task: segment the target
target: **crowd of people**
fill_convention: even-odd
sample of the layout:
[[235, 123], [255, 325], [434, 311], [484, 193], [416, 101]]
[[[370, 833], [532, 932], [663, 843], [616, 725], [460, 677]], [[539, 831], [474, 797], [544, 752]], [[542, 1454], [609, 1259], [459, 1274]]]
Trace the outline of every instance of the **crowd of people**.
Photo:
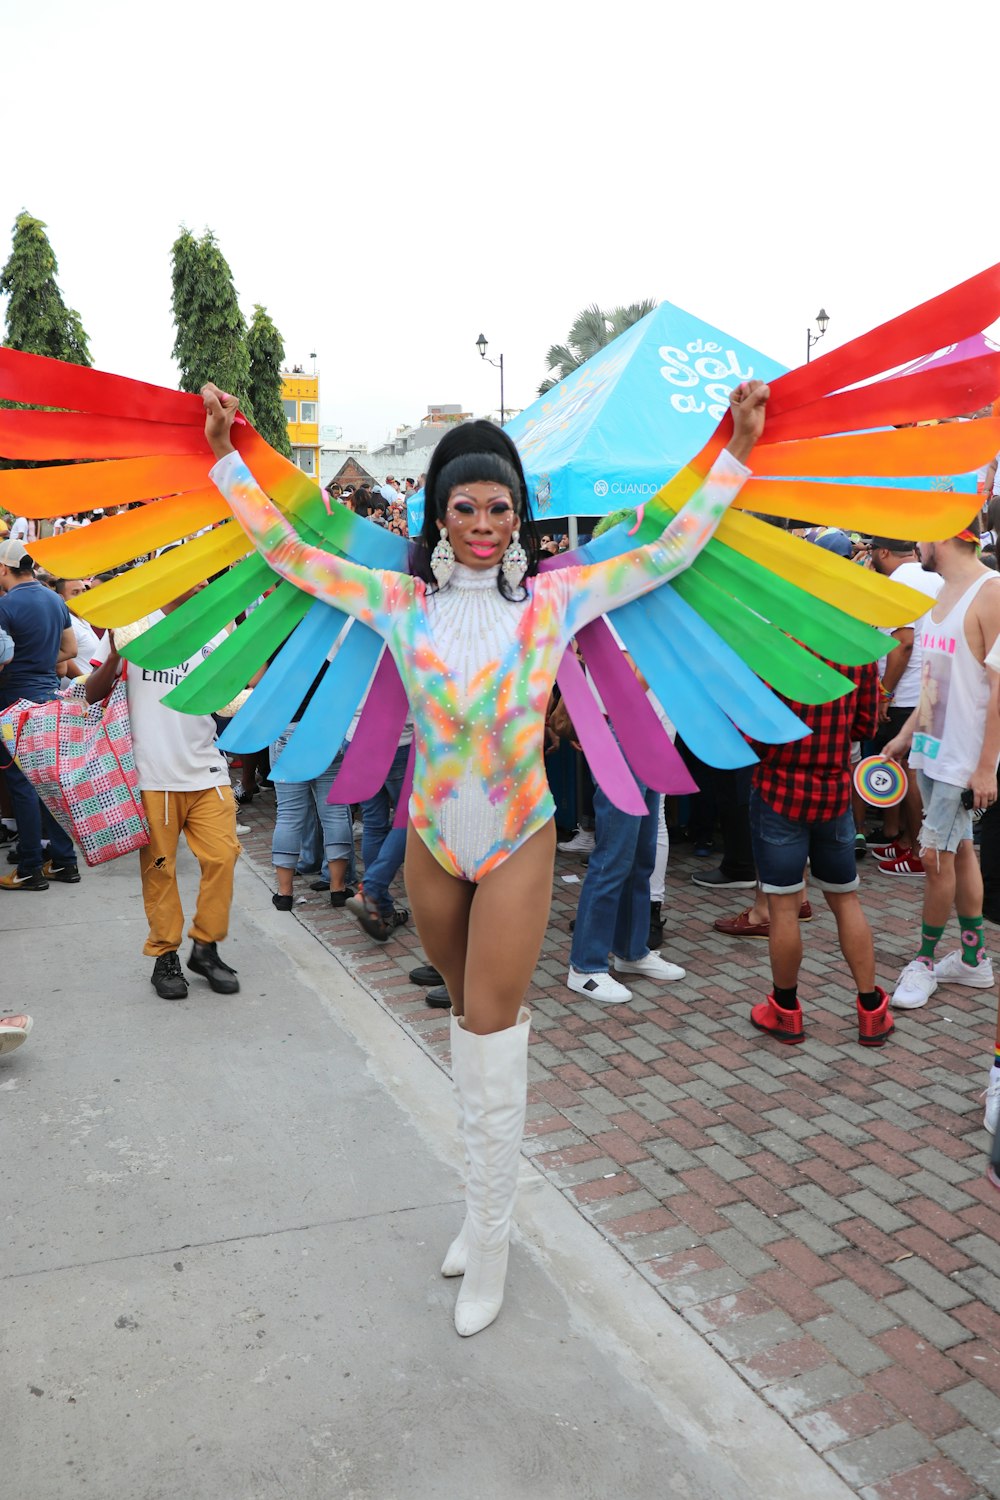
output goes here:
[[[749, 1010], [751, 1024], [784, 1045], [802, 1042], [808, 1030], [797, 990], [811, 887], [825, 896], [854, 983], [858, 1043], [882, 1047], [894, 1031], [893, 1011], [925, 1006], [940, 985], [994, 986], [983, 921], [1000, 919], [1000, 589], [993, 574], [1000, 505], [995, 463], [984, 477], [983, 514], [968, 530], [935, 544], [775, 523], [927, 596], [925, 613], [887, 634], [884, 659], [861, 667], [839, 665], [834, 640], [825, 662], [851, 679], [853, 690], [823, 705], [788, 704], [811, 732], [785, 745], [756, 746], [755, 767], [717, 771], [677, 744], [701, 790], [684, 805], [685, 830], [707, 867], [692, 877], [702, 887], [755, 892], [747, 908], [715, 922], [720, 935], [769, 942], [773, 989]], [[429, 961], [419, 974], [431, 1003], [451, 1009], [455, 1073], [464, 1072], [463, 1129], [472, 1138], [495, 1048], [504, 1047], [502, 1070], [516, 1075], [528, 1032], [522, 998], [544, 933], [550, 888], [529, 913], [533, 887], [551, 886], [552, 794], [524, 772], [534, 799], [497, 855], [462, 842], [466, 830], [414, 814], [415, 840], [393, 824], [414, 737], [427, 758], [429, 733], [418, 691], [383, 786], [357, 807], [328, 800], [360, 714], [320, 775], [300, 782], [270, 781], [270, 761], [288, 747], [330, 664], [326, 661], [273, 746], [257, 755], [226, 756], [217, 737], [231, 706], [215, 714], [177, 714], [162, 701], [197, 661], [181, 662], [168, 671], [122, 670], [124, 645], [184, 604], [195, 588], [121, 632], [94, 631], [67, 607], [98, 579], [51, 579], [33, 564], [36, 523], [12, 516], [0, 548], [0, 707], [45, 701], [79, 678], [89, 702], [102, 702], [123, 677], [149, 843], [138, 856], [153, 988], [165, 1000], [183, 999], [194, 973], [220, 994], [238, 993], [239, 977], [218, 951], [227, 936], [239, 846], [239, 808], [266, 786], [277, 799], [272, 849], [275, 909], [292, 911], [294, 875], [323, 872], [316, 884], [378, 943], [411, 919], [398, 897], [401, 868]], [[669, 819], [677, 827], [678, 807], [641, 784], [645, 813], [623, 813], [591, 778], [570, 715], [556, 690], [544, 708], [547, 745], [573, 745], [579, 761], [575, 807], [562, 806], [562, 851], [588, 857], [573, 936], [566, 991], [609, 1006], [630, 1001], [629, 977], [671, 985], [685, 974], [662, 950]], [[328, 500], [406, 536], [408, 500], [425, 484], [442, 498], [424, 522], [431, 569], [441, 601], [460, 599], [459, 631], [478, 609], [493, 629], [518, 590], [528, 555], [565, 551], [566, 535], [518, 533], [520, 471], [508, 442], [479, 432], [437, 455], [419, 480], [328, 487]], [[74, 844], [11, 757], [0, 772], [0, 842], [9, 848], [0, 892], [35, 893], [81, 880]], [[873, 938], [859, 894], [859, 862], [865, 857], [882, 877], [922, 880], [925, 900], [913, 954], [891, 991], [877, 980]], [[446, 1275], [465, 1272], [472, 1247], [478, 1258], [455, 1317], [460, 1333], [476, 1332], [496, 1316], [502, 1295], [507, 1229], [489, 1233], [471, 1217], [445, 1258]], [[206, 395], [217, 483], [250, 537], [277, 523], [228, 441], [229, 397]], [[508, 952], [500, 964], [470, 917], [471, 892], [496, 892], [501, 941], [516, 897], [482, 873], [518, 869], [518, 919], [531, 926], [523, 974]], [[894, 759], [908, 771], [906, 798], [886, 811], [877, 836], [851, 776], [858, 759], [873, 752]], [[184, 921], [175, 871], [180, 832], [201, 866], [187, 961], [180, 963]], [[736, 437], [710, 478], [720, 490], [741, 484], [754, 435], [737, 407]], [[609, 602], [597, 579], [564, 603], [568, 635]], [[288, 539], [299, 585], [323, 598], [335, 593], [304, 545]], [[1000, 1111], [1000, 1014], [986, 1092], [985, 1127], [995, 1132]], [[0, 1053], [21, 1045], [32, 1028], [30, 1016], [0, 1017]], [[486, 599], [473, 560], [504, 559], [499, 582]], [[468, 991], [469, 956], [475, 948], [486, 976], [474, 997]], [[104, 519], [100, 510], [55, 521], [52, 533]], [[358, 607], [349, 611], [390, 637], [397, 624]], [[938, 956], [952, 913], [958, 919], [960, 946]], [[524, 1098], [506, 1106], [519, 1145]], [[743, 400], [761, 416], [766, 397], [750, 390]], [[199, 651], [198, 659], [225, 641], [224, 630]]]

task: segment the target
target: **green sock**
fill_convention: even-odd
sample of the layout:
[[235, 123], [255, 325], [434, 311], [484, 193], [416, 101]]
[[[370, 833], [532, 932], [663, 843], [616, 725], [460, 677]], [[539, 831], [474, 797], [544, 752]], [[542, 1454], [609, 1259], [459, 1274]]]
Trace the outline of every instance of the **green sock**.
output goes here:
[[962, 961], [970, 966], [978, 965], [984, 945], [984, 920], [982, 916], [969, 917], [960, 915], [958, 919], [961, 931], [961, 947]]
[[933, 964], [936, 946], [945, 931], [944, 926], [937, 927], [924, 922], [921, 928], [921, 946], [917, 956], [929, 964]]

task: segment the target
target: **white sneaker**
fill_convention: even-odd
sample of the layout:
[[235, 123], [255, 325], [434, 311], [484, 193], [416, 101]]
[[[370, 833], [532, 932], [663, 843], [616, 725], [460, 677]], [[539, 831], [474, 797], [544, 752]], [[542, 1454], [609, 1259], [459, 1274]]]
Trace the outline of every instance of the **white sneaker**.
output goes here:
[[612, 963], [616, 971], [622, 973], [632, 973], [653, 979], [658, 979], [668, 982], [683, 979], [687, 972], [681, 967], [665, 960], [658, 953], [648, 952], [639, 959], [630, 961], [612, 955]]
[[556, 844], [558, 851], [564, 853], [588, 853], [593, 852], [595, 845], [595, 837], [594, 832], [580, 828], [570, 840]]
[[994, 981], [993, 965], [990, 959], [986, 958], [974, 966], [963, 963], [961, 950], [954, 950], [948, 954], [934, 966], [934, 977], [941, 983], [961, 984], [984, 989], [992, 988]]
[[995, 1134], [1000, 1120], [1000, 1069], [994, 1065], [990, 1071], [987, 1089], [981, 1097], [985, 1100], [984, 1127], [990, 1134]]
[[238, 837], [241, 837], [247, 835], [252, 831], [250, 826], [238, 823], [237, 822], [235, 830]]
[[934, 971], [919, 960], [913, 960], [903, 968], [891, 999], [891, 1004], [900, 1008], [919, 1008], [926, 1004], [931, 995], [936, 991], [938, 984]]
[[608, 1004], [624, 1003], [632, 999], [632, 992], [612, 978], [608, 972], [589, 973], [579, 972], [570, 966], [566, 983], [570, 989], [593, 1000]]

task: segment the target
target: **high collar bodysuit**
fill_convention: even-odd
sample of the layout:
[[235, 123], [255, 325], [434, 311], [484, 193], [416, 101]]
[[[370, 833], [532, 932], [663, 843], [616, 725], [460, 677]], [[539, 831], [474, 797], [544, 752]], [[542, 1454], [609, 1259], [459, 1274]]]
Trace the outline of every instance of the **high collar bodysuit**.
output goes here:
[[497, 587], [498, 568], [476, 570], [457, 565], [448, 584], [436, 590], [414, 576], [358, 565], [301, 540], [282, 512], [267, 498], [238, 454], [231, 453], [217, 463], [210, 474], [242, 528], [275, 573], [366, 624], [384, 638], [399, 670], [412, 709], [415, 756], [409, 817], [417, 834], [451, 875], [477, 883], [554, 816], [554, 804], [544, 768], [544, 720], [557, 669], [571, 639], [583, 625], [659, 586], [688, 566], [708, 541], [750, 471], [724, 451], [699, 490], [655, 541], [606, 561], [548, 571], [525, 580], [526, 599], [510, 603]]

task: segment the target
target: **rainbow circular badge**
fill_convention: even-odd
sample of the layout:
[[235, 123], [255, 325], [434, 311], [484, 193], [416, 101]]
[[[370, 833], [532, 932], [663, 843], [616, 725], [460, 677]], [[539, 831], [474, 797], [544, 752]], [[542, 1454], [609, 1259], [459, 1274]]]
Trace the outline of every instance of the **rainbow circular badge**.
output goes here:
[[897, 805], [905, 796], [908, 784], [906, 773], [897, 762], [875, 755], [862, 759], [855, 768], [853, 780], [855, 788], [865, 802], [877, 808], [888, 808]]

